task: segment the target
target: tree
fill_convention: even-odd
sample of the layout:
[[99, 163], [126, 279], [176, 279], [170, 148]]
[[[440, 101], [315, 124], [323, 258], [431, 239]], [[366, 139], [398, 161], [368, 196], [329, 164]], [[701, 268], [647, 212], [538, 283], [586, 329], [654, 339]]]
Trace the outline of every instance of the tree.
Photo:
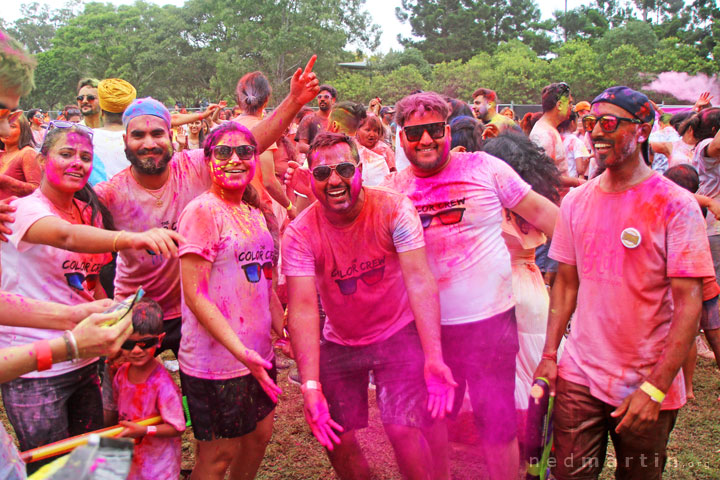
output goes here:
[[605, 68], [598, 68], [601, 64], [597, 53], [586, 40], [572, 40], [559, 47], [557, 57], [551, 61], [549, 67], [550, 79], [554, 81], [565, 81], [570, 85], [573, 96], [576, 101], [593, 99], [601, 90], [599, 86], [609, 70]]
[[380, 96], [385, 104], [395, 103], [413, 91], [419, 89], [423, 90], [427, 89], [427, 83], [418, 69], [415, 65], [404, 65], [384, 76], [380, 78], [377, 93], [372, 96]]
[[456, 59], [467, 60], [480, 51], [493, 52], [499, 43], [513, 39], [533, 38], [538, 45], [543, 45], [535, 38], [543, 33], [539, 27], [540, 12], [533, 0], [402, 0], [402, 6], [396, 9], [396, 15], [400, 21], [410, 23], [413, 35], [422, 38], [418, 41], [406, 38], [400, 40], [405, 47], [413, 46], [419, 49], [430, 63], [437, 63]]
[[58, 28], [66, 24], [72, 18], [76, 16], [81, 6], [81, 0], [70, 0], [62, 8], [53, 10], [46, 4], [41, 5], [36, 2], [29, 4], [22, 4], [20, 8], [22, 16], [8, 28], [9, 33], [28, 48], [31, 53], [37, 53], [49, 50], [52, 45], [52, 40]]

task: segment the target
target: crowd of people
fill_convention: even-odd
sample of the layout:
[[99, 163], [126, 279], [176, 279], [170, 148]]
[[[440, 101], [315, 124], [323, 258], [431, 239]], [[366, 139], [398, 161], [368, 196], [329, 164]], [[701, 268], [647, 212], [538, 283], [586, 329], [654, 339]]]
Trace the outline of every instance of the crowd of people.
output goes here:
[[[234, 109], [219, 101], [198, 112], [173, 111], [120, 78], [79, 80], [76, 102], [52, 120], [42, 109], [18, 110], [19, 99], [33, 88], [34, 59], [14, 39], [0, 31], [0, 234], [1, 238], [0, 379], [4, 407], [21, 451], [118, 423], [136, 443], [130, 479], [180, 478], [184, 396], [196, 444], [191, 479], [255, 478], [272, 435], [276, 404], [283, 399], [277, 374], [290, 357], [296, 364], [306, 421], [341, 479], [370, 479], [372, 468], [355, 434], [368, 425], [368, 390], [372, 382], [381, 420], [404, 479], [450, 479], [448, 421], [469, 403], [480, 437], [478, 451], [492, 480], [518, 479], [524, 465], [530, 389], [535, 378], [546, 378], [555, 397], [553, 474], [557, 480], [599, 478], [610, 435], [617, 455], [617, 479], [662, 478], [668, 441], [680, 408], [692, 397], [692, 377], [702, 330], [716, 359], [720, 360], [720, 132], [720, 111], [704, 93], [691, 109], [667, 113], [643, 93], [618, 85], [576, 103], [569, 83], [552, 83], [542, 90], [541, 110], [517, 119], [511, 108], [498, 112], [498, 95], [483, 85], [468, 102], [431, 92], [413, 91], [390, 107], [375, 97], [368, 106], [347, 100], [313, 73], [314, 57], [291, 77], [289, 94], [269, 112], [272, 90], [262, 72], [247, 73], [237, 81]], [[25, 478], [43, 463], [22, 464], [10, 435], [0, 427], [0, 478]], [[109, 327], [106, 308], [141, 289], [146, 293], [127, 318]], [[169, 349], [178, 361], [180, 386], [156, 357]], [[160, 415], [160, 424], [144, 426], [137, 420]]]

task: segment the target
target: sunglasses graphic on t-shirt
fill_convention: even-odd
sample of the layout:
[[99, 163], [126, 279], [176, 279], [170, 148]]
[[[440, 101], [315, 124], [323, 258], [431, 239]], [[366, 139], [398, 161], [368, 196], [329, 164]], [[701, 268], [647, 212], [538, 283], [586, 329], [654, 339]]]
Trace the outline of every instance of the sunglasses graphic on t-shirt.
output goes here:
[[65, 273], [66, 280], [68, 285], [72, 288], [78, 290], [85, 290], [86, 288], [91, 291], [95, 288], [97, 281], [98, 275], [96, 274], [87, 275], [87, 276], [80, 272], [74, 272], [70, 273]]
[[359, 276], [339, 280], [335, 280], [340, 290], [343, 295], [352, 295], [357, 291], [358, 279], [361, 279], [366, 285], [371, 286], [381, 281], [384, 277], [384, 266], [371, 270], [365, 272]]
[[247, 281], [251, 283], [258, 283], [261, 278], [260, 272], [264, 273], [264, 278], [268, 280], [272, 279], [273, 264], [270, 261], [263, 264], [257, 263], [258, 262], [243, 265], [242, 268], [245, 274]]
[[465, 209], [464, 207], [458, 207], [439, 212], [434, 214], [419, 214], [423, 229], [429, 228], [432, 223], [434, 218], [437, 217], [440, 222], [444, 225], [451, 225], [459, 223], [463, 217]]

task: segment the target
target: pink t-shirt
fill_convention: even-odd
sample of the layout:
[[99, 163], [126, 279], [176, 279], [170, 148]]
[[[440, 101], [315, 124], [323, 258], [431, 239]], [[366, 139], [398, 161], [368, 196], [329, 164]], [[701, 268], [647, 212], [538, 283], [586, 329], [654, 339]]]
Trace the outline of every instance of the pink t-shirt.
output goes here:
[[[209, 189], [211, 183], [208, 169], [202, 150], [176, 152], [168, 166], [170, 173], [167, 181], [162, 188], [151, 193], [138, 184], [128, 168], [113, 176], [109, 181], [98, 184], [94, 188], [99, 197], [111, 212], [117, 229], [138, 232], [158, 227], [176, 230], [180, 213], [191, 200]], [[118, 254], [115, 287], [115, 298], [123, 299], [135, 293], [138, 287], [142, 286], [148, 297], [157, 301], [163, 309], [165, 320], [180, 317], [180, 283], [179, 260], [175, 258], [165, 258], [161, 255], [151, 255], [145, 250], [123, 250]]]
[[548, 156], [553, 159], [561, 175], [568, 175], [568, 170], [566, 150], [561, 136], [556, 128], [546, 122], [541, 118], [534, 126], [529, 136], [530, 140], [543, 149]]
[[[180, 255], [195, 254], [212, 263], [207, 293], [244, 345], [256, 351], [263, 358], [271, 362], [273, 351], [270, 338], [271, 320], [269, 308], [269, 291], [271, 287], [273, 260], [275, 253], [272, 237], [267, 228], [264, 216], [259, 210], [242, 203], [239, 207], [228, 204], [210, 192], [206, 192], [188, 204], [179, 219], [179, 232], [188, 240], [180, 247]], [[250, 374], [248, 368], [219, 343], [200, 323], [182, 297], [182, 336], [179, 354], [179, 363], [184, 373], [198, 378], [211, 379], [228, 379]]]
[[316, 202], [304, 211], [287, 227], [283, 240], [283, 274], [292, 277], [314, 277], [327, 318], [323, 333], [328, 340], [344, 345], [359, 346], [380, 342], [388, 338], [414, 320], [397, 254], [421, 248], [425, 245], [420, 221], [412, 204], [405, 196], [381, 187], [364, 187], [365, 202], [358, 217], [348, 226], [336, 227], [326, 219], [321, 203]]
[[[17, 208], [15, 215], [16, 219], [12, 226], [13, 233], [9, 237], [9, 242], [2, 242], [2, 290], [39, 300], [51, 301], [67, 305], [77, 305], [94, 300], [94, 289], [97, 283], [100, 268], [111, 261], [110, 254], [88, 254], [72, 252], [46, 245], [28, 243], [22, 240], [30, 227], [42, 218], [50, 216], [58, 217], [71, 221], [70, 216], [55, 207], [52, 202], [38, 189], [31, 194], [12, 202]], [[0, 326], [0, 348], [23, 345], [36, 341], [58, 337], [61, 333], [56, 330], [20, 327]], [[69, 372], [90, 364], [97, 359], [62, 362], [54, 364], [51, 369], [41, 372], [34, 372], [24, 375], [23, 378], [45, 378]], [[83, 224], [90, 225], [91, 216], [90, 207], [83, 211]], [[74, 201], [81, 212], [86, 204], [76, 199]], [[103, 227], [99, 214], [95, 226]]]
[[[163, 421], [181, 432], [185, 431], [186, 423], [183, 412], [180, 392], [170, 376], [160, 363], [155, 360], [156, 367], [144, 383], [136, 384], [131, 382], [128, 377], [129, 362], [124, 364], [118, 369], [113, 381], [113, 393], [118, 409], [119, 421], [135, 421], [159, 415], [162, 417]], [[146, 436], [135, 446], [131, 469], [127, 480], [174, 480], [179, 478], [181, 465], [181, 437], [164, 437]]]
[[483, 320], [508, 310], [514, 306], [509, 253], [502, 237], [502, 222], [503, 208], [514, 208], [532, 188], [505, 162], [482, 152], [454, 154], [444, 170], [431, 177], [416, 177], [410, 168], [389, 176], [385, 185], [409, 196], [423, 220], [424, 232], [430, 266], [438, 282], [443, 325], [455, 325]]
[[[696, 147], [692, 163], [699, 173], [700, 185], [697, 193], [703, 195], [710, 197], [716, 200], [720, 199], [720, 158], [716, 158], [710, 157], [707, 153], [707, 148], [714, 138], [708, 138], [699, 142]], [[720, 235], [720, 222], [715, 217], [712, 212], [708, 211], [706, 216], [707, 232], [708, 235]]]
[[[577, 266], [580, 283], [571, 333], [559, 366], [559, 374], [567, 380], [589, 387], [593, 396], [616, 407], [637, 388], [658, 362], [666, 344], [673, 313], [670, 277], [706, 277], [715, 276], [704, 223], [698, 204], [691, 194], [657, 173], [653, 173], [649, 178], [624, 192], [612, 193], [603, 191], [599, 184], [602, 175], [569, 193], [562, 203], [549, 255], [560, 262]], [[685, 403], [684, 381], [681, 370], [668, 391], [662, 409], [677, 409]]]

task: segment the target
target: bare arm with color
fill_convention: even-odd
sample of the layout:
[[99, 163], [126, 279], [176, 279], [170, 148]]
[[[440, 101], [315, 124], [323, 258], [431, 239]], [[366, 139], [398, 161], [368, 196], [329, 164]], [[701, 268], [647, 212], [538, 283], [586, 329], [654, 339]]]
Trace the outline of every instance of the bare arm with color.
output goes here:
[[524, 219], [547, 235], [548, 237], [552, 237], [559, 210], [559, 208], [546, 198], [531, 190], [511, 211], [519, 215]]

